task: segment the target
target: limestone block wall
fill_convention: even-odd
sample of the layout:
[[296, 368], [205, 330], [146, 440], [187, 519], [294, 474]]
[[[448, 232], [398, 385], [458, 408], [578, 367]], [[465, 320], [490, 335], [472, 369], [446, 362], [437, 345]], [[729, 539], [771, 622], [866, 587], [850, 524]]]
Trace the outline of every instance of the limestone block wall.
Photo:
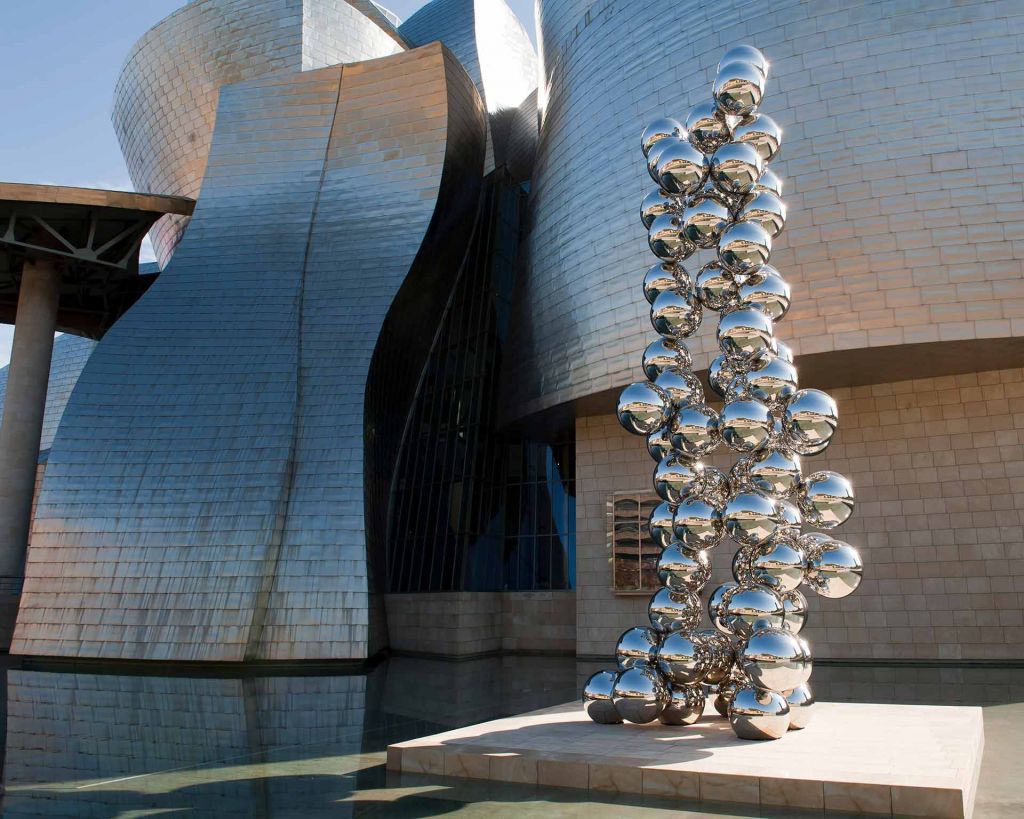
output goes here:
[[[834, 469], [852, 478], [859, 502], [853, 518], [833, 533], [861, 550], [865, 563], [865, 577], [856, 594], [841, 600], [826, 600], [810, 593], [811, 615], [805, 631], [818, 657], [883, 660], [1024, 660], [1024, 372], [1017, 368], [830, 390], [839, 403], [840, 429], [826, 453], [804, 460], [804, 469]], [[610, 492], [649, 491], [652, 464], [641, 439], [623, 432], [613, 415], [583, 417], [577, 420], [577, 651], [579, 655], [609, 657], [620, 631], [646, 621], [646, 598], [612, 594], [605, 505]], [[726, 539], [713, 553], [714, 584], [730, 579], [729, 564], [735, 545]], [[717, 454], [713, 462], [722, 467], [732, 461]]]
[[[922, 342], [1015, 337], [1024, 334], [1024, 151], [1024, 77], [1021, 66], [1024, 7], [1012, 0], [815, 2], [727, 0], [715, 3], [617, 0], [538, 0], [547, 97], [531, 200], [525, 270], [520, 279], [508, 376], [507, 415], [519, 417], [628, 383], [651, 331], [646, 308], [637, 284], [653, 260], [637, 215], [640, 199], [652, 186], [638, 149], [638, 135], [648, 120], [667, 114], [683, 118], [694, 103], [708, 99], [717, 61], [727, 45], [753, 41], [772, 61], [763, 109], [784, 128], [782, 152], [772, 167], [783, 179], [790, 219], [771, 260], [793, 287], [796, 301], [781, 336], [801, 354], [898, 346]], [[696, 369], [705, 368], [714, 342], [705, 336], [695, 350]]]

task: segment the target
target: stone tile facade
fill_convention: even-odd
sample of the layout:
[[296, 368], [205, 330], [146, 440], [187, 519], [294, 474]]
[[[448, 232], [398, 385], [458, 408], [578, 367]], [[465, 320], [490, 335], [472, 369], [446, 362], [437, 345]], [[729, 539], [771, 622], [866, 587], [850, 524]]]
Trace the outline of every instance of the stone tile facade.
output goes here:
[[[839, 601], [808, 595], [811, 612], [805, 632], [819, 658], [972, 661], [1016, 660], [1024, 656], [1024, 374], [1020, 368], [830, 390], [839, 403], [840, 426], [834, 442], [823, 455], [803, 459], [804, 469], [834, 469], [852, 478], [859, 500], [854, 517], [833, 533], [861, 550], [865, 563], [864, 579], [856, 594]], [[617, 596], [611, 592], [611, 570], [606, 542], [605, 500], [612, 491], [650, 491], [651, 461], [642, 440], [623, 431], [613, 415], [580, 418], [577, 422], [577, 651], [579, 655], [608, 657], [621, 630], [646, 621], [646, 596]], [[729, 579], [734, 544], [726, 538], [713, 553], [714, 576], [709, 587]], [[732, 461], [718, 454], [711, 462], [723, 467]]]

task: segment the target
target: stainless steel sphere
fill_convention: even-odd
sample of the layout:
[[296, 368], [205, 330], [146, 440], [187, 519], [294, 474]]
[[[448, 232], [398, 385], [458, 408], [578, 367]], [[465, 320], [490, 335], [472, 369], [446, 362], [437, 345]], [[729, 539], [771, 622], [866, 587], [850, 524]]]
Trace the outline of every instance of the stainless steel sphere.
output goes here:
[[768, 315], [756, 307], [741, 307], [723, 314], [720, 319], [717, 332], [719, 346], [727, 357], [744, 361], [752, 361], [772, 352], [774, 342], [772, 321]]
[[677, 408], [683, 406], [703, 402], [704, 398], [703, 388], [699, 379], [690, 371], [673, 367], [665, 370], [657, 377], [654, 383], [668, 394], [673, 406]]
[[706, 551], [689, 549], [679, 542], [674, 542], [661, 553], [657, 566], [658, 576], [663, 585], [673, 591], [691, 591], [699, 593], [710, 579], [711, 573], [711, 563]]
[[651, 122], [643, 131], [641, 137], [641, 149], [646, 158], [655, 144], [667, 138], [674, 138], [681, 139], [686, 137], [686, 131], [682, 124], [673, 118], [661, 117]]
[[753, 582], [773, 589], [781, 594], [795, 590], [803, 582], [807, 563], [807, 556], [794, 540], [783, 538], [777, 538], [769, 543], [770, 548], [765, 551], [763, 546], [751, 559], [749, 565], [750, 577]]
[[787, 207], [780, 197], [769, 191], [763, 190], [753, 192], [737, 216], [737, 221], [756, 224], [763, 228], [773, 240], [782, 233], [785, 226], [787, 213]]
[[675, 631], [665, 636], [656, 653], [656, 663], [659, 670], [671, 683], [681, 685], [693, 685], [703, 681], [712, 664], [711, 651], [709, 645], [699, 636], [681, 631]]
[[738, 585], [725, 591], [712, 619], [716, 627], [724, 633], [729, 633], [741, 638], [747, 638], [755, 631], [762, 628], [782, 628], [785, 614], [783, 602], [776, 591], [762, 586]]
[[653, 480], [655, 490], [662, 499], [673, 505], [677, 505], [690, 494], [701, 487], [704, 467], [701, 463], [683, 459], [676, 452], [672, 452], [660, 461], [654, 471]]
[[682, 213], [683, 231], [684, 238], [692, 243], [698, 248], [706, 249], [716, 247], [721, 233], [730, 222], [730, 213], [724, 198], [707, 195], [699, 199], [694, 198]]
[[645, 298], [650, 303], [652, 303], [661, 292], [679, 289], [685, 282], [680, 279], [689, 279], [685, 270], [671, 262], [661, 262], [652, 266], [645, 275], [642, 286]]
[[651, 628], [636, 627], [626, 630], [619, 638], [616, 648], [616, 658], [619, 669], [626, 669], [640, 661], [652, 665], [656, 662], [656, 653], [661, 641], [660, 635]]
[[733, 556], [731, 563], [731, 571], [734, 579], [738, 585], [753, 585], [751, 581], [750, 562], [760, 547], [743, 546], [737, 549]]
[[728, 501], [723, 512], [723, 517], [726, 533], [741, 546], [759, 546], [774, 536], [780, 527], [781, 513], [777, 500], [765, 494], [753, 491], [735, 493]]
[[730, 494], [730, 488], [727, 476], [717, 467], [705, 465], [703, 477], [703, 484], [699, 492], [700, 496], [718, 507], [724, 507]]
[[700, 458], [714, 450], [722, 440], [718, 428], [718, 417], [714, 410], [704, 405], [691, 405], [681, 406], [672, 418], [670, 427], [673, 447], [687, 458]]
[[723, 230], [718, 243], [718, 260], [726, 270], [734, 275], [748, 276], [757, 273], [768, 261], [772, 248], [772, 237], [760, 225], [753, 222], [735, 222]]
[[699, 623], [701, 615], [701, 604], [698, 596], [688, 591], [674, 591], [664, 588], [658, 591], [651, 597], [648, 607], [649, 619], [656, 630], [663, 633], [696, 628]]
[[719, 72], [725, 66], [733, 62], [745, 62], [756, 66], [763, 76], [767, 77], [770, 64], [763, 53], [755, 47], [747, 44], [738, 44], [727, 49], [720, 60], [718, 66]]
[[710, 102], [703, 102], [695, 105], [690, 111], [686, 119], [685, 126], [690, 143], [698, 150], [705, 154], [712, 154], [717, 148], [731, 140], [732, 134], [731, 118], [724, 115]]
[[655, 669], [650, 666], [642, 664], [636, 664], [618, 673], [613, 688], [613, 702], [615, 709], [622, 718], [632, 723], [643, 724], [655, 721], [667, 704], [669, 696], [667, 687]]
[[724, 531], [721, 509], [703, 497], [688, 497], [681, 501], [674, 516], [674, 532], [681, 545], [690, 550], [703, 550], [715, 548], [721, 541]]
[[852, 485], [846, 477], [836, 472], [825, 470], [813, 473], [805, 478], [800, 487], [799, 494], [800, 508], [808, 525], [827, 530], [835, 528], [844, 523], [852, 514], [855, 503], [855, 497]]
[[689, 725], [695, 723], [703, 714], [705, 703], [705, 695], [702, 685], [682, 685], [670, 684], [669, 689], [669, 700], [666, 706], [658, 718], [661, 723], [667, 725]]
[[797, 488], [801, 479], [800, 462], [798, 456], [791, 455], [785, 450], [773, 446], [757, 452], [737, 462], [733, 473], [743, 484], [757, 491], [776, 498], [784, 498], [792, 494]]
[[752, 399], [728, 401], [724, 406], [719, 415], [718, 427], [724, 443], [732, 449], [739, 452], [751, 452], [765, 446], [773, 427], [773, 418], [767, 406], [760, 402]]
[[594, 722], [604, 724], [619, 724], [624, 721], [615, 709], [612, 698], [617, 672], [613, 671], [598, 671], [589, 678], [582, 691], [582, 699], [585, 712]]
[[739, 298], [739, 289], [733, 278], [724, 270], [719, 262], [713, 261], [702, 266], [697, 274], [695, 284], [695, 292], [702, 305], [706, 308], [716, 311], [720, 311], [737, 303]]
[[764, 162], [768, 163], [777, 155], [781, 145], [782, 130], [772, 118], [765, 114], [753, 114], [741, 120], [733, 130], [733, 141], [750, 144], [756, 149]]
[[660, 548], [665, 549], [673, 540], [673, 523], [674, 507], [667, 502], [662, 502], [653, 509], [648, 519], [648, 526], [651, 537]]
[[730, 384], [737, 374], [730, 362], [724, 355], [718, 355], [710, 362], [708, 380], [714, 392], [723, 397], [726, 395]]
[[656, 462], [660, 462], [664, 458], [673, 452], [670, 429], [667, 427], [662, 427], [647, 435], [647, 448], [650, 455]]
[[642, 224], [648, 229], [657, 217], [674, 211], [677, 203], [664, 191], [659, 188], [655, 188], [645, 195], [641, 202], [640, 215]]
[[783, 193], [783, 181], [772, 169], [766, 168], [759, 179], [752, 192], [765, 191], [769, 191], [781, 197]]
[[795, 451], [801, 454], [808, 454], [807, 449], [816, 452], [829, 443], [838, 425], [838, 411], [835, 401], [827, 394], [817, 389], [803, 389], [796, 392], [788, 402], [782, 420], [787, 439]]
[[678, 140], [667, 146], [659, 155], [657, 168], [659, 185], [670, 194], [681, 196], [688, 196], [701, 188], [708, 176], [708, 160], [704, 155], [685, 140]]
[[799, 633], [806, 623], [808, 612], [808, 604], [806, 599], [800, 591], [789, 591], [782, 595], [785, 612], [785, 618], [783, 624], [783, 628], [795, 634]]
[[788, 498], [780, 498], [779, 503], [781, 514], [781, 526], [778, 535], [797, 540], [800, 536], [803, 520], [798, 505]]
[[732, 582], [727, 582], [715, 588], [709, 598], [707, 604], [707, 610], [711, 623], [715, 628], [724, 633], [730, 633], [719, 618], [722, 613], [721, 607], [726, 593], [738, 587], [738, 583]]
[[[752, 369], [746, 375], [746, 383], [753, 397], [763, 402], [771, 408], [778, 408], [783, 413], [787, 403], [798, 390], [798, 377], [796, 367], [780, 355], [762, 355], [752, 363]], [[776, 346], [781, 348], [781, 342], [776, 341]]]
[[738, 662], [757, 687], [779, 692], [790, 690], [804, 683], [809, 679], [812, 669], [812, 660], [805, 655], [803, 647], [795, 635], [781, 628], [762, 628], [754, 631], [738, 653]]
[[671, 400], [667, 393], [649, 382], [637, 382], [624, 389], [620, 396], [617, 408], [617, 416], [620, 423], [626, 430], [634, 434], [648, 434], [663, 426], [669, 418], [672, 410]]
[[771, 265], [764, 265], [758, 273], [756, 280], [749, 280], [739, 288], [738, 298], [740, 305], [760, 307], [774, 322], [781, 320], [787, 313], [791, 304], [791, 287], [778, 273]]
[[736, 694], [742, 687], [751, 684], [737, 667], [733, 666], [726, 677], [717, 686], [717, 693], [713, 705], [720, 715], [725, 718], [729, 718], [729, 709]]
[[702, 316], [702, 309], [699, 301], [694, 296], [677, 291], [665, 291], [659, 294], [651, 305], [651, 322], [656, 332], [663, 336], [678, 339], [690, 336], [699, 328]]
[[785, 695], [790, 709], [790, 719], [789, 730], [799, 730], [804, 728], [809, 724], [812, 714], [812, 707], [816, 702], [809, 687], [806, 683], [796, 687]]
[[682, 222], [681, 215], [673, 212], [668, 212], [656, 217], [651, 223], [648, 233], [648, 240], [651, 251], [660, 259], [670, 262], [687, 258], [695, 251], [695, 247], [682, 234]]
[[704, 677], [704, 682], [710, 685], [717, 685], [721, 683], [728, 677], [735, 662], [736, 656], [730, 639], [715, 629], [709, 629], [695, 632], [709, 648], [711, 653], [711, 665]]
[[658, 141], [652, 146], [646, 158], [646, 165], [650, 176], [655, 183], [661, 188], [660, 182], [659, 165], [661, 154], [670, 146], [685, 140], [685, 137], [679, 137], [671, 136]]
[[730, 142], [720, 147], [709, 160], [709, 177], [717, 188], [724, 193], [731, 196], [745, 196], [751, 192], [764, 170], [764, 161], [754, 146], [746, 143]]
[[692, 365], [692, 358], [684, 343], [663, 337], [659, 337], [648, 345], [643, 354], [642, 365], [645, 374], [649, 380], [655, 381], [662, 372], [669, 368], [675, 368], [681, 370], [688, 370]]
[[791, 364], [794, 363], [794, 357], [793, 352], [789, 345], [776, 339], [776, 355], [781, 359]]
[[854, 592], [861, 582], [863, 571], [863, 562], [856, 549], [843, 541], [829, 539], [826, 544], [812, 553], [808, 558], [807, 583], [819, 594], [828, 598], [843, 598]]
[[713, 87], [713, 94], [717, 107], [726, 114], [744, 116], [754, 113], [761, 101], [764, 93], [765, 74], [756, 65], [743, 61], [734, 60], [720, 65]]
[[737, 691], [729, 707], [729, 721], [736, 735], [742, 739], [755, 740], [772, 740], [781, 738], [789, 729], [789, 706], [784, 696], [778, 692], [760, 689], [750, 686], [744, 686]]

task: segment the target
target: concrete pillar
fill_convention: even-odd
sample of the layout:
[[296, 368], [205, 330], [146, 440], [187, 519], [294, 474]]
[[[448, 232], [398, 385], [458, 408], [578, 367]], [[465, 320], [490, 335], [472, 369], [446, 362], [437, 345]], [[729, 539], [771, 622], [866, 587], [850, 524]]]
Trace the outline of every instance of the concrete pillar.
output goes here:
[[59, 272], [50, 260], [31, 261], [26, 259], [23, 269], [0, 433], [0, 586], [10, 593], [19, 593], [24, 571], [24, 562], [31, 522], [31, 511], [59, 299]]

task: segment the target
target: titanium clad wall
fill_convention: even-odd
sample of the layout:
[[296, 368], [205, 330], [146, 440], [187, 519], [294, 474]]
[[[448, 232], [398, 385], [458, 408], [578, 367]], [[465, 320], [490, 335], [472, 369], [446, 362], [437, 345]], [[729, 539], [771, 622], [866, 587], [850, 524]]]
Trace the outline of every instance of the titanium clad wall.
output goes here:
[[[44, 454], [51, 446], [66, 405], [80, 374], [97, 343], [93, 340], [68, 334], [61, 334], [54, 341], [46, 399], [46, 404], [39, 451]], [[0, 411], [5, 397], [9, 367], [0, 368]]]
[[[373, 596], [372, 562], [384, 554], [384, 533], [365, 520], [382, 501], [372, 487], [390, 480], [396, 446], [420, 373], [473, 228], [483, 158], [484, 112], [472, 82], [454, 57], [437, 43], [392, 57], [345, 67], [336, 121], [329, 146], [306, 267], [303, 297], [302, 376], [295, 462], [281, 553], [258, 656], [265, 659], [314, 659], [369, 656], [387, 644], [382, 600]], [[381, 375], [386, 383], [389, 425], [375, 411], [371, 382]], [[381, 366], [374, 351], [390, 344], [400, 346], [400, 355]], [[364, 463], [364, 447], [372, 447], [375, 435], [385, 454], [374, 463]], [[400, 312], [400, 289], [412, 292], [413, 310]]]
[[[361, 658], [380, 646], [384, 624], [371, 622], [363, 512], [363, 397], [370, 361], [387, 312], [428, 231], [443, 185], [464, 189], [478, 182], [483, 136], [482, 106], [468, 77], [443, 47], [437, 44], [380, 60], [301, 73], [275, 75], [223, 88], [207, 174], [188, 238], [150, 292], [106, 335], [80, 380], [53, 448], [39, 503], [14, 652], [142, 659], [207, 660]], [[476, 144], [475, 177], [445, 178], [450, 132], [460, 146]]]
[[[562, 0], [539, 0], [540, 21], [556, 27], [542, 39], [560, 43], [558, 55], [545, 54], [546, 70], [553, 71], [534, 181], [527, 268], [519, 294], [512, 369], [507, 372], [509, 417], [521, 416], [636, 380], [640, 353], [652, 335], [638, 281], [653, 261], [637, 213], [640, 198], [651, 186], [639, 154], [638, 135], [648, 120], [665, 113], [683, 118], [692, 104], [708, 97], [718, 58], [727, 45], [748, 40], [764, 50], [772, 62], [764, 108], [784, 129], [782, 153], [772, 166], [785, 180], [789, 221], [771, 260], [793, 286], [794, 307], [781, 326], [782, 338], [800, 354], [1024, 335], [1024, 151], [1021, 60], [1024, 8], [1015, 2], [823, 2], [692, 2], [596, 0], [569, 32]], [[694, 342], [696, 368], [706, 367], [714, 342], [712, 321]]]
[[145, 296], [106, 334], [82, 374], [51, 452], [38, 504], [14, 649], [20, 653], [144, 659], [241, 660], [250, 642], [255, 602], [266, 581], [267, 558], [280, 534], [291, 464], [299, 357], [299, 303], [302, 266], [336, 104], [341, 68], [258, 79], [224, 88], [203, 191], [187, 241]]
[[[402, 50], [390, 25], [387, 31], [344, 0], [194, 0], [155, 26], [138, 41], [127, 57], [115, 87], [111, 119], [136, 190], [197, 197], [207, 161], [216, 113], [218, 92], [222, 86], [279, 71], [308, 69], [383, 56]], [[151, 233], [157, 256], [165, 267], [189, 220], [172, 214], [159, 221]]]

